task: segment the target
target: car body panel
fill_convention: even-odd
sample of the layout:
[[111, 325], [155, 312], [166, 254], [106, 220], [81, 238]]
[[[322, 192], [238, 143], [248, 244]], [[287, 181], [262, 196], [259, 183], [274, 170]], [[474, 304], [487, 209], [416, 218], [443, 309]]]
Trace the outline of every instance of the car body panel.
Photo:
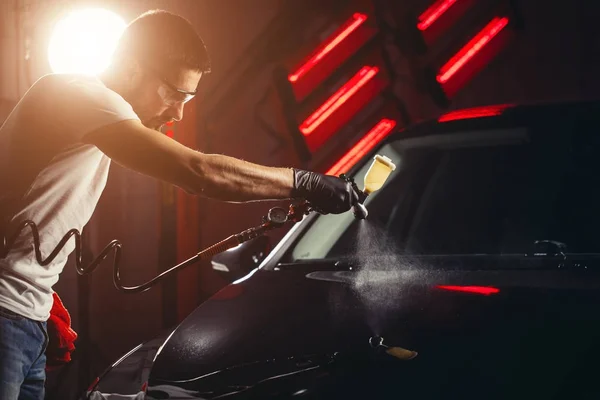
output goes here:
[[[297, 224], [253, 272], [220, 291], [190, 314], [164, 341], [153, 363], [147, 383], [147, 398], [187, 398], [202, 399], [225, 398], [419, 398], [598, 398], [600, 390], [595, 384], [596, 359], [600, 356], [600, 311], [600, 267], [597, 254], [572, 254], [561, 252], [491, 255], [451, 255], [373, 258], [370, 269], [333, 260], [289, 263], [282, 260], [292, 243], [309, 229], [314, 215]], [[430, 120], [389, 137], [388, 141], [457, 132], [533, 126], [537, 136], [555, 129], [595, 129], [600, 113], [600, 102], [577, 103], [508, 107], [493, 115], [439, 122]], [[363, 159], [367, 164], [377, 149]], [[383, 346], [372, 344], [383, 338]]]
[[[600, 299], [598, 275], [588, 270], [523, 270], [513, 271], [509, 281], [498, 282], [499, 271], [448, 271], [432, 275], [432, 270], [413, 270], [409, 276], [382, 271], [382, 278], [370, 276], [366, 283], [360, 272], [347, 271], [342, 280], [338, 271], [329, 271], [313, 266], [310, 270], [260, 271], [236, 288], [230, 287], [198, 308], [172, 335], [152, 369], [149, 386], [178, 387], [205, 399], [234, 392], [241, 398], [256, 394], [263, 398], [284, 398], [301, 391], [304, 396], [333, 396], [341, 398], [353, 394], [391, 398], [408, 394], [436, 398], [447, 393], [473, 391], [462, 398], [480, 397], [485, 390], [488, 398], [540, 397], [565, 390], [575, 382], [569, 373], [592, 355], [600, 329], [600, 318], [595, 307]], [[374, 336], [383, 336], [385, 345], [417, 351], [419, 356], [410, 360], [397, 359], [370, 346], [369, 339]], [[439, 288], [476, 286], [499, 288], [499, 293], [486, 295]], [[326, 274], [339, 277], [335, 279], [314, 279], [314, 273]], [[299, 374], [293, 379], [273, 379], [293, 372]], [[529, 285], [537, 275], [544, 284]], [[266, 389], [256, 384], [272, 379]], [[211, 321], [205, 327], [200, 321]]]

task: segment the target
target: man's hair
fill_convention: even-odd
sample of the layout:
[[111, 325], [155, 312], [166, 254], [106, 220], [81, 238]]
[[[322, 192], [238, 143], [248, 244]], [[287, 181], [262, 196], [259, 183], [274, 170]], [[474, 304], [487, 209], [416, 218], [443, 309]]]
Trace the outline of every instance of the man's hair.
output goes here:
[[128, 25], [120, 38], [114, 53], [114, 61], [119, 62], [124, 56], [131, 56], [141, 61], [162, 69], [169, 69], [183, 67], [206, 73], [210, 72], [211, 68], [209, 56], [203, 41], [188, 20], [178, 15], [162, 10], [151, 10], [140, 15]]

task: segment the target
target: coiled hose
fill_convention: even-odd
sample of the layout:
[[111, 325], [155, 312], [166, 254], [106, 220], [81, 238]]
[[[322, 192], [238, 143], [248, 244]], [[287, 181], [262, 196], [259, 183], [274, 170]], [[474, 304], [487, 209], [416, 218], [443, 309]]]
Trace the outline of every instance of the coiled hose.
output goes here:
[[215, 255], [225, 251], [258, 236], [268, 229], [272, 229], [276, 224], [266, 222], [259, 226], [231, 236], [201, 251], [194, 256], [161, 273], [154, 278], [140, 285], [134, 286], [124, 286], [121, 282], [119, 267], [121, 258], [122, 244], [117, 240], [112, 240], [88, 266], [84, 267], [81, 260], [83, 255], [81, 233], [76, 229], [69, 230], [62, 238], [54, 249], [46, 258], [42, 258], [40, 247], [40, 236], [36, 224], [30, 220], [26, 220], [21, 223], [16, 231], [7, 241], [4, 236], [0, 253], [0, 259], [6, 258], [21, 233], [26, 227], [30, 228], [33, 236], [36, 261], [42, 266], [50, 264], [56, 257], [71, 237], [75, 237], [75, 258], [77, 274], [82, 275], [92, 273], [108, 256], [114, 249], [113, 266], [113, 283], [118, 290], [128, 293], [140, 293], [146, 291], [173, 272], [204, 259], [209, 259]]

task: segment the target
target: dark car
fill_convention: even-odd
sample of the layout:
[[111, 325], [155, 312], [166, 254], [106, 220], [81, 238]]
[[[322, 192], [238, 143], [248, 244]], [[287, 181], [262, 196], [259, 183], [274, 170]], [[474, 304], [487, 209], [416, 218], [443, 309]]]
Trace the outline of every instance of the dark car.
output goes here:
[[[360, 186], [375, 153], [387, 156], [398, 166], [382, 189], [367, 197], [368, 219], [359, 221], [350, 213], [338, 215], [310, 215], [298, 222], [258, 266], [202, 304], [171, 332], [134, 349], [103, 374], [87, 394], [93, 399], [208, 399], [353, 398], [376, 399], [428, 398], [521, 399], [599, 399], [600, 393], [600, 225], [600, 102], [523, 106], [496, 106], [455, 112], [393, 134], [350, 172]], [[263, 246], [251, 241], [234, 252], [215, 259], [217, 269], [232, 271], [251, 264]]]

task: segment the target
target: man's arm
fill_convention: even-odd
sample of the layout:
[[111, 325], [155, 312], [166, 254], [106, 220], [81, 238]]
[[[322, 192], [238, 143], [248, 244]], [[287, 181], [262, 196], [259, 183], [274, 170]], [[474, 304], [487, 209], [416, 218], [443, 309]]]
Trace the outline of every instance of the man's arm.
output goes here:
[[153, 130], [144, 127], [138, 120], [127, 120], [101, 128], [84, 136], [84, 142], [95, 145], [110, 158], [125, 167], [180, 187], [189, 192], [224, 201], [239, 202], [272, 199], [284, 199], [292, 197], [294, 182], [294, 173], [292, 169], [267, 167], [226, 156], [214, 154], [205, 154], [191, 149]]

